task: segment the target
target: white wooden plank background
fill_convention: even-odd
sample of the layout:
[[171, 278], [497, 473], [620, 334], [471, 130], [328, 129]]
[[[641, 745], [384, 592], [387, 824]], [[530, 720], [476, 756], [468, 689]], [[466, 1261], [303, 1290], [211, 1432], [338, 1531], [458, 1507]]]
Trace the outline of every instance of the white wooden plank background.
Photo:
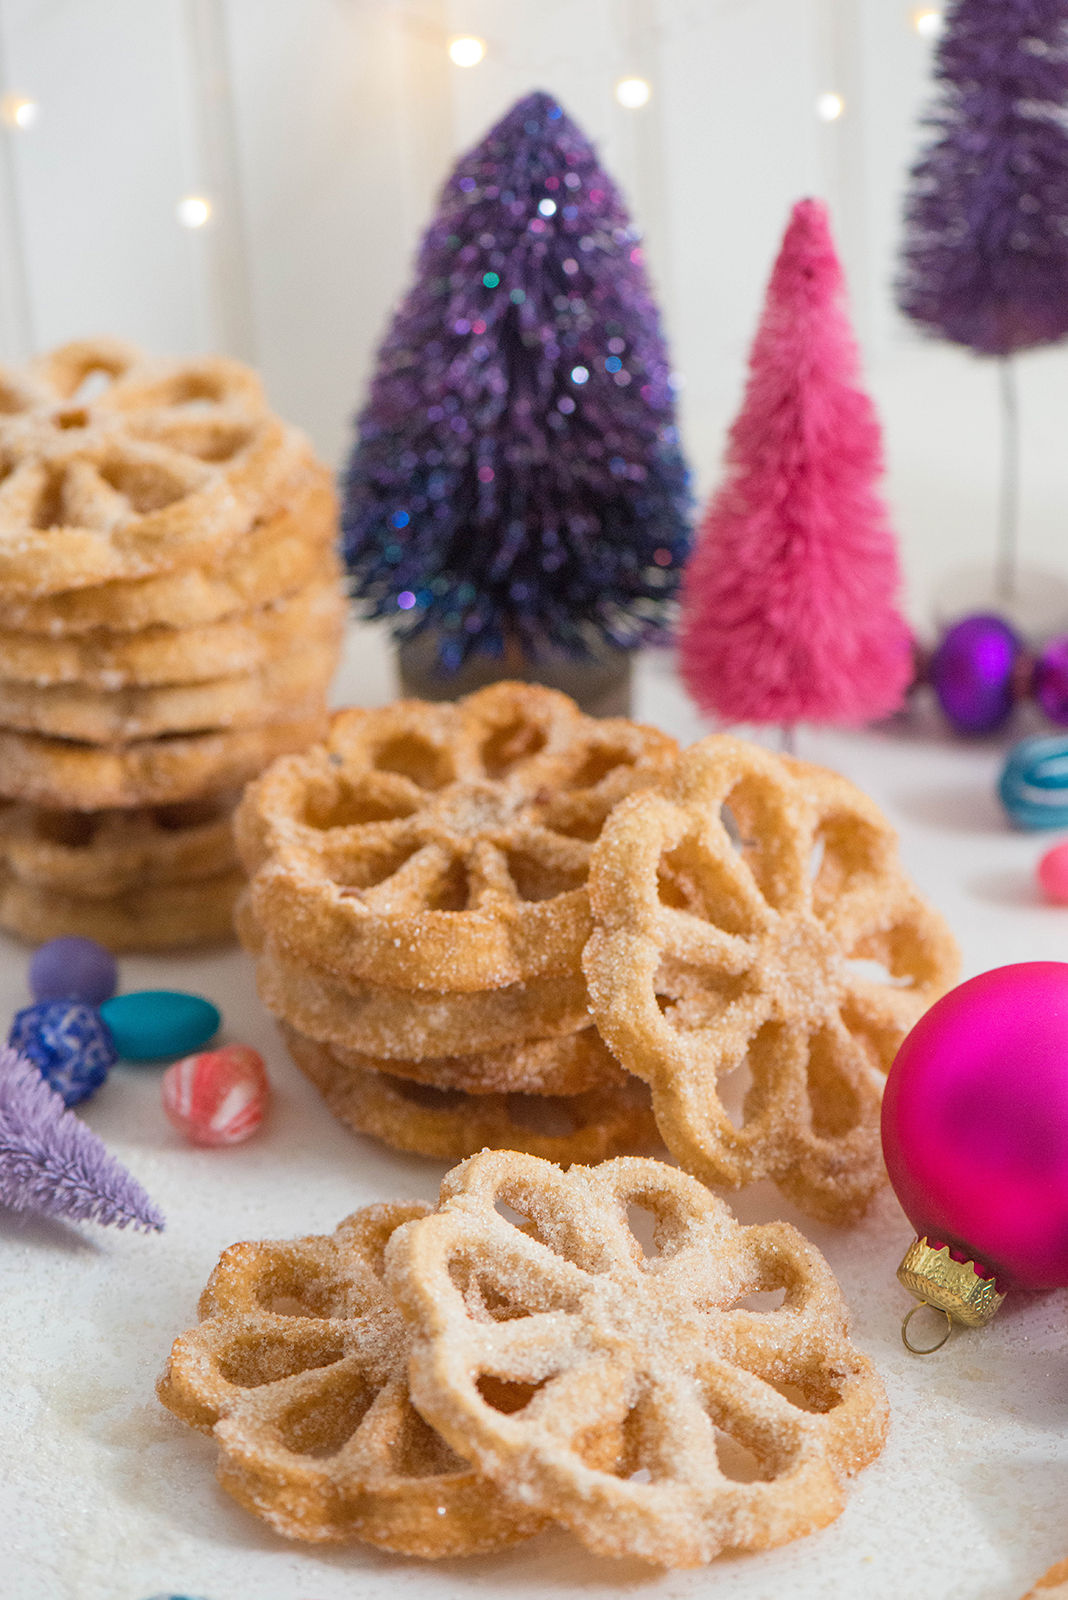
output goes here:
[[[450, 162], [525, 90], [550, 89], [598, 142], [643, 227], [679, 372], [684, 437], [702, 495], [715, 481], [725, 428], [738, 402], [747, 348], [771, 259], [791, 201], [808, 192], [828, 197], [850, 281], [869, 383], [883, 413], [890, 467], [888, 490], [904, 548], [914, 614], [922, 620], [937, 579], [961, 560], [985, 558], [992, 547], [998, 453], [994, 371], [957, 350], [924, 344], [894, 315], [890, 299], [902, 185], [926, 88], [931, 48], [913, 27], [914, 0], [0, 0], [0, 90], [32, 97], [41, 110], [32, 129], [4, 128], [0, 178], [0, 356], [9, 359], [89, 331], [115, 331], [159, 350], [227, 349], [260, 362], [278, 408], [308, 429], [327, 458], [339, 462], [390, 308], [408, 281], [413, 250]], [[1023, 557], [1068, 571], [1068, 349], [1027, 356], [1021, 363], [1024, 468]], [[175, 203], [186, 193], [206, 193], [214, 208], [210, 225], [192, 232], [177, 224]], [[446, 41], [468, 31], [487, 40], [487, 59], [471, 70], [451, 64]], [[654, 89], [648, 106], [628, 112], [613, 97], [617, 79], [638, 72]], [[843, 95], [846, 113], [832, 124], [816, 118], [816, 96], [828, 90]]]

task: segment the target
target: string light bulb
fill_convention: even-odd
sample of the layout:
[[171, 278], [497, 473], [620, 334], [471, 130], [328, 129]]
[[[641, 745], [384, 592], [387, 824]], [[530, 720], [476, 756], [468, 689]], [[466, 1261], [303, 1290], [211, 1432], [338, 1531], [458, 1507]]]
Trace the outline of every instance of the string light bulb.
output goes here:
[[913, 12], [913, 23], [916, 30], [925, 40], [935, 40], [940, 36], [943, 30], [944, 20], [943, 13], [939, 10], [931, 8], [920, 8]]
[[817, 115], [822, 121], [830, 122], [838, 119], [842, 115], [845, 108], [843, 98], [837, 94], [828, 92], [820, 95], [817, 99], [816, 104]]
[[645, 105], [648, 101], [651, 93], [650, 86], [644, 79], [637, 77], [629, 77], [619, 81], [616, 86], [616, 98], [621, 105], [629, 109], [637, 109]]
[[31, 128], [37, 121], [39, 114], [39, 105], [34, 100], [21, 95], [11, 94], [4, 97], [0, 104], [0, 116], [7, 126], [24, 130]]
[[472, 67], [482, 61], [486, 52], [485, 41], [473, 36], [462, 36], [450, 40], [448, 47], [448, 53], [454, 64], [463, 67]]
[[193, 229], [204, 226], [210, 219], [212, 210], [210, 202], [202, 196], [189, 195], [182, 198], [176, 206], [176, 215], [180, 224], [186, 228]]

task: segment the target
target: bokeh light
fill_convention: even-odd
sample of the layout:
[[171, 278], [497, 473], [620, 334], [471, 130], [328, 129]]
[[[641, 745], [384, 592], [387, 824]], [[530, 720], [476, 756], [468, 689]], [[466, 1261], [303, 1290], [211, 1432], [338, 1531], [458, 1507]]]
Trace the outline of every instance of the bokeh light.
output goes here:
[[917, 32], [926, 40], [936, 40], [943, 32], [944, 20], [943, 13], [939, 10], [932, 8], [920, 8], [913, 12], [913, 22]]
[[209, 201], [202, 196], [190, 195], [181, 199], [176, 206], [176, 216], [182, 226], [192, 229], [198, 228], [206, 224], [210, 218], [212, 209]]
[[643, 79], [636, 77], [631, 77], [621, 80], [616, 86], [616, 97], [620, 104], [629, 109], [637, 109], [645, 105], [649, 100], [651, 91], [648, 83]]
[[11, 94], [4, 97], [0, 104], [0, 115], [5, 125], [25, 131], [32, 127], [38, 119], [40, 109], [38, 103], [23, 95]]
[[448, 53], [454, 64], [463, 67], [471, 67], [481, 62], [487, 50], [484, 41], [474, 36], [462, 36], [450, 40], [448, 47]]

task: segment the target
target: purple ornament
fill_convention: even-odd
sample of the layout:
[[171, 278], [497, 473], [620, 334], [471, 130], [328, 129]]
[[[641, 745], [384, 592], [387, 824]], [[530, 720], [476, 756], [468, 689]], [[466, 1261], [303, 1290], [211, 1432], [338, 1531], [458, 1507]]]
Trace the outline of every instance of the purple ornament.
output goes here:
[[674, 595], [689, 546], [690, 493], [675, 420], [671, 366], [643, 261], [640, 234], [590, 142], [548, 94], [535, 92], [521, 100], [452, 171], [421, 246], [415, 283], [401, 303], [384, 342], [343, 485], [342, 550], [367, 616], [390, 616], [401, 639], [429, 626], [439, 635], [441, 666], [453, 673], [470, 653], [499, 656], [512, 638], [533, 658], [548, 645], [582, 658], [599, 639], [628, 649], [671, 626]]
[[1050, 641], [1044, 648], [1035, 665], [1033, 679], [1033, 692], [1035, 698], [1048, 718], [1059, 726], [1068, 726], [1068, 636], [1061, 636]]
[[945, 716], [958, 732], [976, 734], [991, 733], [1007, 720], [1014, 705], [1013, 674], [1022, 646], [1017, 634], [1003, 619], [994, 615], [981, 614], [963, 619], [947, 631], [930, 662], [929, 676]]
[[34, 1063], [42, 1077], [69, 1107], [89, 1097], [104, 1081], [118, 1057], [112, 1036], [96, 1009], [83, 1003], [64, 999], [42, 1001], [15, 1013], [7, 1044]]
[[948, 10], [935, 70], [942, 97], [927, 121], [936, 136], [913, 170], [906, 212], [906, 239], [898, 298], [901, 309], [928, 331], [984, 354], [1001, 356], [1064, 338], [1068, 331], [1068, 55], [1065, 45], [1068, 0], [957, 0]]
[[35, 1000], [77, 1000], [96, 1007], [114, 995], [117, 985], [117, 969], [115, 961], [109, 951], [92, 939], [72, 936], [54, 939], [40, 946], [31, 959], [29, 970], [29, 985]]

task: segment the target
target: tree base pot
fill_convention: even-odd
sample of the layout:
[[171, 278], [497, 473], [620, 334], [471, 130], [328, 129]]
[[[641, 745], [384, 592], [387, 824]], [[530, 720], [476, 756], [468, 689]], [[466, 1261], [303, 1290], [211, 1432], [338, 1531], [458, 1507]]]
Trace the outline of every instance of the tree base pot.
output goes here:
[[565, 692], [589, 715], [601, 717], [631, 715], [632, 653], [606, 644], [595, 645], [591, 657], [576, 659], [547, 648], [535, 661], [525, 655], [515, 640], [509, 640], [501, 657], [478, 654], [469, 657], [455, 673], [445, 672], [438, 657], [440, 634], [428, 629], [397, 647], [399, 678], [403, 695], [431, 701], [451, 701], [503, 678], [539, 684]]

